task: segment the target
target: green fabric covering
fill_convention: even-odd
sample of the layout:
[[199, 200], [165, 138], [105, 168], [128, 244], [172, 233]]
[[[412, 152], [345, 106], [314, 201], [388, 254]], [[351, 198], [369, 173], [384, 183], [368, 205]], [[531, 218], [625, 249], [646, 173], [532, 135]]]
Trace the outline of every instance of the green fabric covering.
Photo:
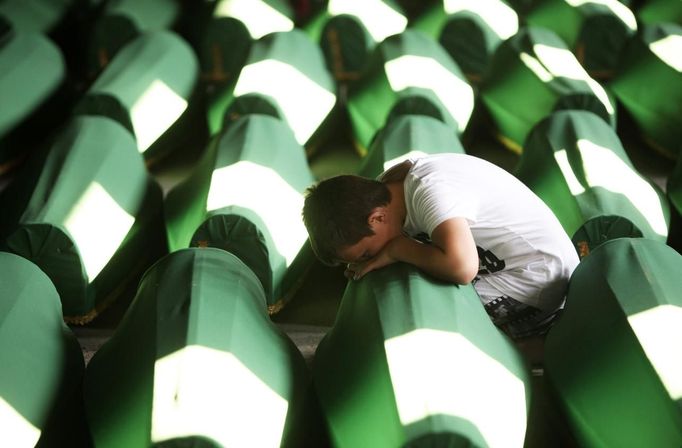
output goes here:
[[442, 0], [431, 6], [415, 20], [411, 27], [423, 31], [439, 41], [471, 82], [478, 83], [486, 70], [490, 59], [501, 42], [510, 37], [518, 31], [519, 19], [515, 11], [504, 0], [495, 0], [482, 3], [474, 1], [462, 2], [458, 5], [453, 2], [451, 6], [457, 6], [458, 10], [446, 10]]
[[646, 24], [654, 24], [664, 22], [674, 22], [682, 26], [682, 2], [678, 1], [664, 0], [647, 0], [636, 12], [638, 20]]
[[371, 273], [359, 281], [349, 283], [342, 299], [335, 324], [318, 346], [313, 367], [315, 387], [330, 430], [332, 445], [337, 447], [456, 446], [521, 446], [524, 439], [530, 388], [526, 365], [511, 341], [492, 324], [472, 286], [459, 286], [435, 282], [407, 264], [395, 264]]
[[377, 134], [377, 138], [371, 144], [368, 155], [363, 161], [358, 174], [368, 177], [374, 178], [393, 165], [406, 157], [420, 157], [424, 155], [447, 152], [466, 153], [454, 130], [443, 122], [429, 116], [417, 115], [401, 115], [390, 121], [382, 131]]
[[[213, 138], [204, 155], [186, 180], [169, 192], [166, 201], [166, 220], [171, 251], [186, 247], [194, 240], [207, 240], [207, 245], [229, 249], [232, 243], [229, 232], [212, 232], [205, 228], [201, 232], [208, 232], [210, 237], [200, 238], [193, 236], [208, 217], [238, 215], [253, 223], [264, 236], [269, 258], [269, 268], [272, 272], [272, 294], [266, 297], [272, 313], [290, 298], [289, 293], [300, 280], [314, 258], [307, 242], [307, 235], [301, 216], [303, 193], [307, 187], [314, 183], [303, 149], [295, 140], [291, 131], [284, 122], [268, 115], [253, 114], [244, 116], [234, 122], [222, 133]], [[257, 277], [266, 278], [268, 274], [260, 270]], [[217, 224], [217, 231], [224, 224]]]
[[43, 164], [10, 185], [2, 197], [2, 229], [7, 238], [6, 243], [10, 250], [31, 260], [47, 273], [61, 296], [65, 318], [74, 323], [82, 323], [91, 320], [116, 297], [116, 291], [127, 281], [138, 275], [165, 250], [166, 243], [163, 232], [161, 189], [147, 172], [130, 134], [116, 122], [103, 117], [75, 117], [58, 135]]
[[[198, 53], [202, 76], [202, 80], [208, 85], [208, 101], [209, 107], [218, 107], [218, 116], [224, 112], [224, 106], [214, 103], [213, 96], [220, 98], [220, 94], [226, 91], [231, 91], [247, 59], [252, 43], [252, 39], [245, 25], [239, 20], [229, 17], [210, 18], [201, 36]], [[213, 115], [209, 110], [209, 116]]]
[[213, 17], [231, 17], [240, 21], [245, 25], [253, 39], [257, 40], [268, 34], [276, 32], [284, 32], [292, 30], [294, 26], [294, 13], [290, 3], [286, 0], [249, 0], [246, 2], [243, 0], [216, 0], [214, 4]]
[[236, 98], [231, 102], [224, 115], [222, 129], [227, 128], [230, 124], [244, 116], [252, 114], [261, 115], [268, 115], [281, 120], [285, 119], [282, 112], [273, 101], [264, 95], [256, 94], [246, 94]]
[[212, 135], [216, 134], [221, 128], [225, 111], [236, 97], [248, 94], [259, 94], [269, 98], [275, 103], [293, 132], [299, 144], [309, 146], [313, 137], [325, 127], [336, 103], [335, 83], [325, 64], [321, 49], [303, 31], [297, 29], [287, 32], [277, 32], [266, 35], [252, 45], [248, 60], [242, 70], [233, 90], [226, 90], [213, 99], [214, 105], [210, 107], [208, 116], [209, 130]]
[[[682, 311], [682, 256], [663, 243], [641, 238], [623, 238], [606, 242], [581, 261], [571, 279], [564, 313], [548, 334], [545, 345], [545, 374], [562, 408], [580, 446], [631, 447], [678, 446], [682, 443], [682, 400], [679, 394], [679, 348]], [[673, 383], [678, 385], [675, 392], [667, 388]]]
[[187, 109], [198, 78], [198, 62], [193, 50], [181, 37], [169, 31], [158, 31], [144, 34], [124, 46], [99, 76], [76, 108], [76, 113], [86, 115], [100, 115], [115, 119], [123, 125], [136, 137], [139, 151], [143, 153], [146, 160], [160, 157], [168, 148], [164, 148], [162, 136], [177, 123]]
[[326, 23], [320, 37], [320, 45], [323, 51], [327, 66], [338, 83], [344, 83], [356, 80], [360, 78], [368, 63], [370, 55], [377, 44], [357, 16], [343, 14], [330, 18]]
[[0, 365], [0, 399], [3, 404], [0, 438], [0, 445], [9, 447], [28, 446], [54, 446], [71, 446], [77, 436], [68, 432], [74, 430], [74, 419], [82, 409], [78, 404], [81, 397], [81, 384], [84, 368], [83, 356], [78, 341], [63, 321], [59, 296], [51, 281], [36, 265], [21, 257], [5, 252], [0, 252]]
[[521, 152], [526, 138], [532, 127], [555, 109], [578, 108], [586, 108], [598, 115], [615, 128], [615, 103], [598, 83], [590, 78], [560, 38], [551, 30], [535, 27], [524, 27], [514, 36], [500, 45], [494, 55], [481, 88], [481, 97], [497, 128], [498, 136], [506, 146], [517, 152]]
[[569, 0], [545, 0], [538, 3], [534, 9], [526, 16], [526, 21], [530, 26], [544, 27], [552, 30], [563, 39], [567, 46], [573, 50], [579, 61], [591, 76], [599, 79], [612, 77], [614, 67], [618, 62], [620, 53], [627, 40], [636, 33], [637, 27], [636, 18], [629, 8], [617, 0], [610, 2], [585, 2], [576, 6], [571, 5]]
[[680, 156], [673, 170], [667, 180], [666, 192], [672, 206], [678, 213], [682, 214], [682, 156]]
[[0, 14], [8, 19], [15, 29], [22, 32], [49, 33], [58, 25], [68, 12], [74, 2], [73, 0], [4, 0], [0, 2]]
[[374, 135], [384, 126], [388, 116], [397, 101], [408, 95], [421, 95], [432, 101], [441, 111], [444, 121], [460, 134], [466, 129], [474, 108], [474, 91], [456, 64], [439, 43], [422, 32], [410, 29], [400, 34], [390, 36], [379, 45], [371, 58], [365, 76], [351, 87], [347, 106], [350, 117], [354, 139], [361, 153], [365, 153]]
[[682, 52], [682, 26], [670, 23], [642, 27], [640, 33], [630, 41], [624, 50], [615, 76], [609, 87], [636, 123], [644, 137], [651, 145], [665, 155], [674, 159], [682, 152], [682, 68], [678, 57]]
[[670, 211], [665, 195], [657, 185], [643, 177], [636, 169], [627, 155], [615, 131], [594, 114], [586, 111], [560, 111], [551, 114], [535, 126], [529, 135], [515, 174], [552, 209], [569, 236], [574, 235], [576, 231], [590, 219], [605, 215], [616, 215], [628, 219], [645, 237], [661, 241], [667, 238], [670, 219]]
[[180, 5], [178, 0], [110, 0], [105, 3], [102, 11], [94, 24], [88, 40], [87, 69], [91, 76], [96, 75], [115, 55], [123, 46], [145, 32], [170, 29], [178, 19], [180, 12]]
[[629, 220], [621, 216], [613, 215], [600, 215], [588, 220], [573, 234], [572, 241], [581, 259], [588, 255], [597, 247], [603, 243], [613, 239], [626, 237], [637, 238], [643, 236], [641, 231]]
[[84, 388], [86, 410], [95, 445], [99, 447], [198, 446], [281, 446], [303, 446], [318, 446], [315, 438], [315, 414], [310, 406], [314, 397], [309, 373], [302, 355], [292, 341], [271, 322], [267, 314], [265, 297], [259, 281], [250, 269], [235, 256], [223, 250], [190, 248], [175, 252], [162, 259], [146, 272], [141, 281], [135, 298], [111, 339], [99, 349], [88, 365]]
[[40, 107], [49, 98], [55, 93], [65, 78], [65, 64], [61, 53], [57, 46], [44, 36], [39, 34], [18, 32], [7, 37], [0, 47], [0, 79], [0, 97], [3, 105], [0, 109], [0, 172], [4, 172], [3, 165], [9, 163], [14, 158], [20, 155], [22, 148], [18, 148], [1, 141], [5, 136]]

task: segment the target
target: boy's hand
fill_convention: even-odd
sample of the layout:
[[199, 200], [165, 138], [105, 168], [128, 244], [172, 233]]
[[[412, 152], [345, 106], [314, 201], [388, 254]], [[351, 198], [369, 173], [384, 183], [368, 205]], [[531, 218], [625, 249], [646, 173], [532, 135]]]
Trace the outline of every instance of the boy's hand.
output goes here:
[[405, 243], [400, 240], [407, 240], [408, 237], [401, 235], [389, 241], [375, 256], [365, 261], [348, 264], [344, 273], [347, 279], [358, 280], [369, 272], [383, 267], [396, 262], [398, 259], [395, 254], [399, 249], [400, 245]]

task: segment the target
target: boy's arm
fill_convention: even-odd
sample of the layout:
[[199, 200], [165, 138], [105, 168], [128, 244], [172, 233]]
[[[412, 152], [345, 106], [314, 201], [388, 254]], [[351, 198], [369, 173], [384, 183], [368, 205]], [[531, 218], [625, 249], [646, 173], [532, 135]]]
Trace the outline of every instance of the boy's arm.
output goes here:
[[354, 278], [359, 279], [368, 272], [398, 261], [409, 263], [440, 279], [459, 284], [466, 284], [471, 282], [477, 274], [479, 265], [478, 252], [466, 218], [451, 218], [438, 225], [431, 234], [432, 244], [424, 244], [406, 236], [402, 235], [392, 240], [373, 258], [364, 262], [350, 265], [348, 269], [355, 274]]

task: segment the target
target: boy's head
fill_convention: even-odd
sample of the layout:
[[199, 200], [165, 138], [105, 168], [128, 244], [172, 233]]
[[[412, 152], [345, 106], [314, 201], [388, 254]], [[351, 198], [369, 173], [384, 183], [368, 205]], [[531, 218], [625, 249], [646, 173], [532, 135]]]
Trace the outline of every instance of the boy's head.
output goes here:
[[382, 182], [353, 175], [340, 175], [325, 180], [308, 188], [306, 192], [303, 210], [303, 219], [309, 235], [312, 248], [319, 259], [327, 265], [337, 265], [340, 260], [339, 252], [344, 248], [358, 243], [361, 239], [374, 234], [368, 220], [373, 211], [378, 207], [386, 206], [391, 200], [391, 194], [386, 185]]

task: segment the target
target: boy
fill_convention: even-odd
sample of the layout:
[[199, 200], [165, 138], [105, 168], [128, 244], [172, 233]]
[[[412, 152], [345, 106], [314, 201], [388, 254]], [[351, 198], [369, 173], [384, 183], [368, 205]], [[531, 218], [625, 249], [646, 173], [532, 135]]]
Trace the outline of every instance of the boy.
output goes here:
[[349, 175], [335, 176], [307, 189], [303, 212], [303, 216], [313, 250], [322, 262], [329, 265], [346, 263], [346, 277], [358, 279], [371, 271], [398, 261], [409, 263], [440, 279], [459, 284], [473, 283], [492, 322], [515, 339], [546, 333], [563, 304], [569, 278], [579, 260], [571, 241], [550, 209], [526, 186], [506, 171], [480, 158], [461, 154], [438, 154], [404, 162], [391, 168], [375, 180]]

